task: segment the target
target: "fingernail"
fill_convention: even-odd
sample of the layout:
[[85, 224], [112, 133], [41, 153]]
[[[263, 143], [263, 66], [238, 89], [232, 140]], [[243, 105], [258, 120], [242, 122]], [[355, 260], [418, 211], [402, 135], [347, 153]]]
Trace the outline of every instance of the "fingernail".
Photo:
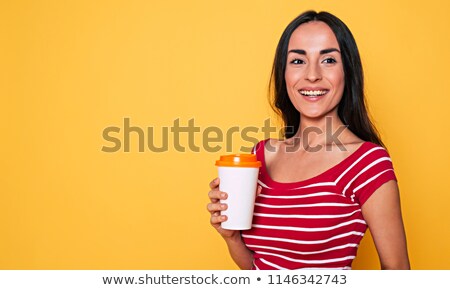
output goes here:
[[226, 205], [224, 204], [222, 204], [221, 207], [221, 209], [226, 209]]
[[226, 193], [221, 193], [220, 197], [221, 195], [221, 198], [225, 198], [226, 197]]

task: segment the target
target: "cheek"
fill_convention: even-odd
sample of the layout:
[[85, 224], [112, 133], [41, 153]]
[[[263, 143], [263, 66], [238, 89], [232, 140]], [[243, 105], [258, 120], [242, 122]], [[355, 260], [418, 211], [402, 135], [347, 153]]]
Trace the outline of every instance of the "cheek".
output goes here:
[[286, 71], [285, 76], [286, 90], [289, 98], [294, 105], [295, 101], [295, 92], [294, 88], [297, 82], [297, 78], [295, 76], [292, 71]]
[[342, 99], [343, 94], [345, 86], [345, 81], [344, 74], [342, 73], [338, 76], [336, 76], [335, 83], [335, 87], [337, 95], [339, 96], [337, 100], [337, 104], [338, 102], [339, 104]]
[[343, 91], [345, 83], [345, 80], [343, 71], [337, 71], [339, 72], [335, 72], [329, 75], [329, 80], [330, 80], [337, 91]]
[[300, 73], [298, 70], [294, 70], [290, 69], [287, 68], [285, 72], [285, 80], [287, 87], [288, 91], [298, 82]]

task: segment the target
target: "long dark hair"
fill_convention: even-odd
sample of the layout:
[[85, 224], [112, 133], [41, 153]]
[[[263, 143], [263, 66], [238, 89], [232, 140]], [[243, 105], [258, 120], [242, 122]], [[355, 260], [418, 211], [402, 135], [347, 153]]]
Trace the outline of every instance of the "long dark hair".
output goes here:
[[363, 140], [372, 142], [384, 147], [378, 132], [369, 117], [365, 102], [363, 70], [359, 53], [354, 37], [346, 25], [339, 19], [335, 16], [327, 12], [306, 11], [293, 20], [285, 29], [280, 39], [277, 47], [269, 86], [269, 90], [272, 100], [271, 107], [283, 118], [285, 129], [284, 134], [286, 138], [293, 137], [298, 129], [300, 121], [300, 114], [291, 102], [287, 92], [285, 77], [285, 73], [287, 58], [288, 45], [292, 34], [297, 27], [304, 23], [312, 21], [321, 21], [327, 24], [334, 33], [340, 48], [343, 64], [345, 84], [342, 98], [338, 106], [338, 115], [342, 122], [357, 136]]

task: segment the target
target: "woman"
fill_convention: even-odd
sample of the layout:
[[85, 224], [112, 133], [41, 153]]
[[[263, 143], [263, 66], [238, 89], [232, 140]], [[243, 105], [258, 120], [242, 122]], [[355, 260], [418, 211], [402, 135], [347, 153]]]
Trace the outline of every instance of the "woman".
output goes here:
[[258, 143], [254, 150], [262, 164], [252, 229], [242, 232], [223, 229], [220, 224], [228, 218], [219, 213], [227, 207], [218, 202], [227, 198], [227, 194], [219, 191], [219, 182], [217, 178], [210, 183], [208, 210], [211, 214], [211, 224], [222, 236], [226, 242], [232, 258], [241, 269], [304, 269], [308, 268], [349, 269], [356, 255], [357, 248], [367, 228], [371, 231], [379, 257], [382, 269], [409, 269], [406, 239], [401, 214], [398, 187], [390, 158], [368, 116], [364, 101], [363, 74], [358, 50], [352, 34], [343, 22], [329, 13], [309, 11], [300, 15], [287, 26], [278, 44], [272, 73], [271, 86], [274, 98], [274, 106], [282, 117], [286, 127], [285, 140], [265, 140]]

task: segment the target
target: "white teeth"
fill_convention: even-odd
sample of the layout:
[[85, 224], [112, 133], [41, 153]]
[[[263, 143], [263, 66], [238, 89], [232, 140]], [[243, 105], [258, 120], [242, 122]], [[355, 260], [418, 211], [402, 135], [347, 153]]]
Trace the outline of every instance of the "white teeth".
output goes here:
[[320, 96], [325, 94], [326, 92], [327, 94], [327, 90], [316, 90], [312, 91], [302, 90], [299, 92], [303, 95], [308, 96]]

